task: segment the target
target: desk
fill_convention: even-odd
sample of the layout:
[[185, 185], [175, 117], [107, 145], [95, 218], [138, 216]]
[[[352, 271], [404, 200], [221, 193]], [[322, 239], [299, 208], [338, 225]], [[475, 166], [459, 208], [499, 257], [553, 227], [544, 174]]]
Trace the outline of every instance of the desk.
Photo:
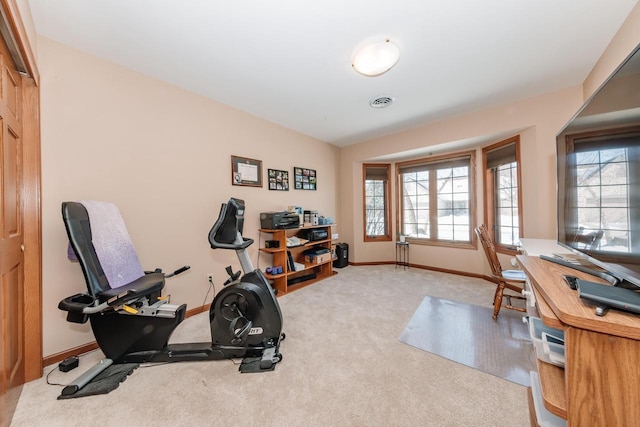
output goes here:
[[395, 267], [402, 266], [405, 270], [409, 265], [409, 242], [396, 242], [396, 260]]
[[548, 256], [553, 256], [553, 254], [573, 254], [570, 250], [557, 244], [557, 241], [549, 239], [544, 239], [522, 238], [520, 241], [524, 255], [533, 256], [545, 255]]
[[566, 363], [563, 369], [538, 360], [537, 364], [544, 403], [544, 407], [552, 413], [567, 420], [567, 426], [636, 426], [640, 415], [640, 406], [634, 396], [640, 395], [640, 365], [640, 316], [613, 310], [603, 317], [597, 316], [592, 306], [581, 299], [576, 291], [571, 291], [562, 278], [562, 274], [571, 274], [587, 280], [602, 283], [603, 279], [534, 257], [520, 255], [516, 258], [527, 274], [535, 294], [541, 319], [546, 325], [564, 330]]

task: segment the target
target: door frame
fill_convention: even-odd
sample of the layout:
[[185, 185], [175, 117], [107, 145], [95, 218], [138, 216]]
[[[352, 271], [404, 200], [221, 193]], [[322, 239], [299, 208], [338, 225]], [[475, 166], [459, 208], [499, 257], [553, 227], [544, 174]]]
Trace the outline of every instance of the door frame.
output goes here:
[[26, 382], [42, 377], [43, 364], [42, 309], [42, 236], [41, 203], [41, 155], [39, 74], [35, 58], [16, 0], [0, 0], [0, 19], [5, 21], [9, 33], [2, 35], [12, 54], [22, 76], [23, 162], [23, 180], [21, 184], [22, 197], [24, 252], [24, 297], [23, 318], [25, 369], [24, 377]]

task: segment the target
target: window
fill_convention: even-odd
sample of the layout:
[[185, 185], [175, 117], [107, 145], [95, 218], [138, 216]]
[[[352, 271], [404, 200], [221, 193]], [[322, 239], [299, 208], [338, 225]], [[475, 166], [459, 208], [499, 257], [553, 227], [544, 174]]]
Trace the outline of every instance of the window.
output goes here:
[[390, 205], [389, 200], [390, 186], [389, 182], [390, 170], [390, 164], [363, 164], [364, 192], [364, 241], [391, 241], [391, 235], [389, 222], [390, 214]]
[[484, 188], [485, 192], [484, 203], [484, 220], [491, 233], [497, 250], [502, 252], [513, 253], [519, 244], [522, 234], [521, 193], [519, 183], [521, 182], [520, 177], [519, 135], [483, 148]]
[[473, 189], [475, 185], [475, 151], [442, 156], [401, 163], [397, 164], [399, 191], [399, 230], [415, 242], [463, 246], [472, 243], [471, 232], [474, 226], [474, 212], [475, 198]]
[[634, 225], [640, 223], [640, 209], [638, 209], [638, 197], [631, 189], [640, 179], [640, 132], [636, 131], [604, 135], [574, 135], [568, 137], [568, 178], [572, 184], [571, 199], [570, 222], [575, 230], [575, 240], [581, 235], [600, 233], [601, 238], [589, 249], [603, 252], [628, 253], [632, 251], [632, 245], [637, 243], [632, 230], [637, 229]]

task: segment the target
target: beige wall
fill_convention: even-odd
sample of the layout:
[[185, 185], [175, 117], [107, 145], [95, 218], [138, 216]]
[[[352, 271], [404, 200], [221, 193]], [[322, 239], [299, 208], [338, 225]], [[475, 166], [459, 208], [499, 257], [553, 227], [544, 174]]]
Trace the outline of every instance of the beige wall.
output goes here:
[[37, 36], [34, 25], [33, 19], [31, 15], [30, 7], [28, 1], [30, 0], [14, 0], [15, 3], [18, 9], [19, 14], [25, 30], [29, 45], [35, 57], [37, 57]]
[[584, 99], [586, 100], [593, 94], [640, 43], [640, 3], [638, 3], [631, 12], [620, 29], [614, 37], [605, 51], [585, 80], [583, 87]]
[[[163, 267], [166, 271], [188, 263], [193, 269], [167, 283], [174, 302], [185, 302], [192, 308], [202, 304], [207, 290], [206, 273], [214, 273], [217, 287], [223, 282], [225, 265], [238, 265], [233, 253], [210, 250], [206, 237], [222, 203], [232, 196], [247, 200], [245, 235], [257, 239], [258, 213], [295, 204], [338, 218], [341, 241], [349, 242], [351, 262], [389, 261], [394, 259], [393, 243], [362, 243], [362, 205], [361, 162], [383, 155], [477, 137], [495, 138], [520, 131], [522, 144], [525, 236], [551, 238], [555, 235], [555, 134], [640, 41], [640, 9], [638, 5], [582, 86], [451, 119], [339, 150], [332, 146], [42, 38], [33, 47], [42, 77], [43, 277], [44, 356], [50, 355], [94, 340], [88, 326], [67, 323], [56, 305], [61, 298], [85, 289], [80, 268], [66, 259], [66, 238], [60, 216], [60, 202], [86, 198], [111, 200], [120, 206], [145, 268]], [[231, 154], [263, 159], [263, 167], [291, 170], [293, 165], [318, 169], [318, 192], [295, 191], [279, 192], [230, 185], [230, 159]], [[481, 252], [412, 245], [410, 262], [476, 273], [489, 272]], [[477, 221], [482, 222], [482, 200], [480, 191], [477, 200]], [[23, 18], [30, 15], [24, 11], [26, 0], [18, 0]], [[30, 19], [25, 23], [31, 39], [33, 27]], [[257, 243], [250, 252], [255, 264]], [[260, 267], [266, 267], [269, 262], [261, 258]]]
[[[363, 242], [362, 163], [381, 156], [388, 156], [406, 151], [451, 144], [480, 137], [487, 141], [484, 145], [499, 141], [507, 135], [517, 133], [521, 134], [523, 207], [524, 218], [523, 228], [525, 237], [556, 239], [556, 135], [587, 99], [606, 79], [640, 42], [640, 3], [634, 9], [583, 85], [544, 95], [507, 105], [457, 117], [345, 148], [341, 152], [341, 173], [352, 180], [342, 191], [340, 197], [341, 218], [354, 218], [342, 228], [343, 239], [350, 244], [350, 256], [352, 261], [359, 262], [389, 261], [395, 258], [394, 242]], [[489, 273], [488, 265], [481, 250], [458, 249], [420, 245], [411, 245], [410, 261], [417, 264], [473, 273]], [[476, 220], [478, 224], [484, 222], [480, 164], [481, 157], [478, 151]], [[395, 235], [396, 221], [394, 208], [392, 223]], [[397, 201], [394, 187], [392, 198], [395, 208]]]
[[[434, 124], [356, 145], [343, 149], [341, 155], [342, 174], [352, 173], [353, 181], [347, 194], [342, 194], [341, 201], [353, 200], [351, 203], [342, 203], [342, 218], [354, 217], [352, 227], [342, 230], [351, 242], [353, 261], [360, 262], [394, 260], [394, 242], [362, 242], [362, 198], [361, 163], [375, 157], [411, 150], [481, 137], [489, 140], [486, 145], [503, 139], [505, 134], [521, 134], [521, 142], [524, 218], [524, 228], [526, 237], [555, 238], [555, 134], [575, 112], [582, 103], [581, 87], [576, 87], [554, 93], [544, 95], [498, 108], [490, 109], [442, 121]], [[479, 274], [485, 272], [484, 254], [477, 250], [448, 248], [413, 244], [410, 250], [410, 262], [424, 265]], [[476, 177], [476, 219], [478, 223], [483, 222], [481, 167], [481, 157], [478, 151]], [[397, 202], [394, 194], [394, 207]]]
[[[218, 290], [226, 278], [223, 270], [228, 264], [240, 269], [233, 251], [210, 250], [207, 237], [222, 204], [233, 196], [246, 201], [245, 236], [257, 239], [249, 251], [253, 262], [257, 265], [259, 212], [284, 209], [291, 204], [319, 210], [321, 214], [337, 217], [338, 148], [330, 145], [67, 47], [45, 38], [39, 38], [39, 67], [41, 72], [43, 208], [43, 283], [44, 355], [50, 355], [94, 340], [88, 325], [69, 324], [57, 305], [62, 298], [84, 290], [85, 286], [80, 267], [66, 259], [67, 240], [60, 212], [61, 201], [87, 199], [112, 201], [119, 206], [145, 269], [160, 267], [167, 271], [188, 263], [191, 270], [166, 282], [173, 302], [186, 303], [190, 309], [203, 304], [207, 290], [206, 273], [213, 273]], [[291, 190], [287, 192], [231, 185], [231, 154], [263, 160], [264, 175], [269, 168], [292, 171], [293, 165], [317, 169], [318, 191]], [[270, 261], [264, 255], [260, 257], [260, 267], [270, 266]]]

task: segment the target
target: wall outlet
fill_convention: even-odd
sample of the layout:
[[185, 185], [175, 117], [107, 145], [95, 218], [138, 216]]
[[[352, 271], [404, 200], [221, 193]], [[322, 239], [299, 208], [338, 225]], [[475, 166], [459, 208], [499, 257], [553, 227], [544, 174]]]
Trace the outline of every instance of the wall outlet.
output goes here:
[[208, 273], [207, 276], [208, 283], [212, 284], [214, 280], [214, 276], [213, 273]]

